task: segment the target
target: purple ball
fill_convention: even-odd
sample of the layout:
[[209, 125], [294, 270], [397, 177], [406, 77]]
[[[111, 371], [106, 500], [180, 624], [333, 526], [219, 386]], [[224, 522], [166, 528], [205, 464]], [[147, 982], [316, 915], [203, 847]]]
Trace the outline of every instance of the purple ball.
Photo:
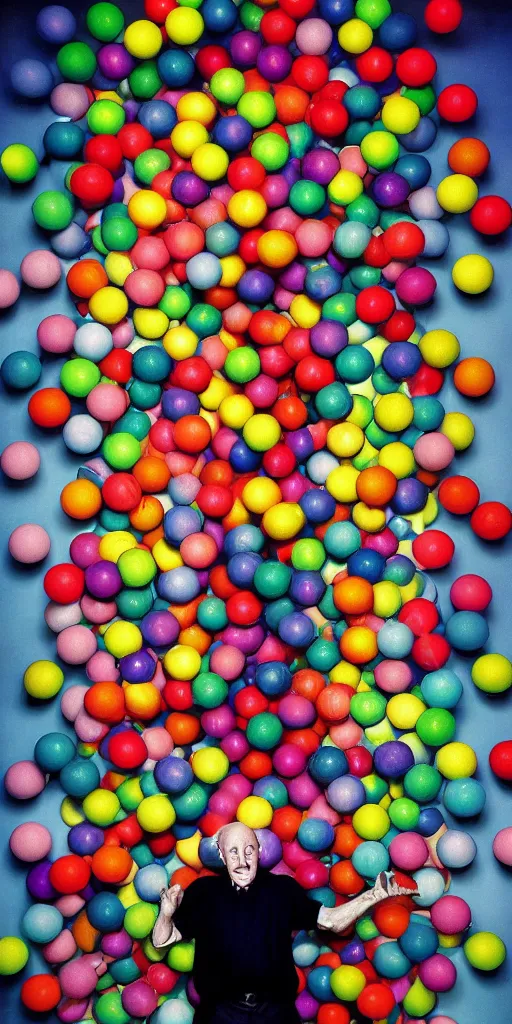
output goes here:
[[172, 387], [162, 393], [162, 410], [165, 417], [175, 422], [186, 415], [195, 415], [199, 412], [200, 404], [197, 395], [184, 389]]
[[354, 939], [345, 946], [343, 948], [340, 952], [341, 963], [347, 965], [356, 965], [365, 959], [365, 952], [363, 942], [359, 939]]
[[328, 185], [340, 169], [339, 159], [331, 150], [323, 148], [312, 149], [305, 155], [302, 161], [302, 175], [304, 179], [311, 180], [321, 185]]
[[133, 940], [123, 928], [118, 931], [109, 933], [102, 936], [101, 943], [101, 951], [117, 960], [129, 956], [132, 949]]
[[153, 678], [156, 668], [156, 662], [146, 649], [142, 649], [120, 659], [119, 664], [119, 668], [123, 679], [128, 682], [133, 683], [148, 682]]
[[99, 68], [103, 75], [108, 79], [116, 81], [120, 81], [130, 75], [136, 64], [134, 59], [125, 48], [122, 44], [113, 42], [101, 47], [96, 54]]
[[186, 537], [201, 530], [201, 518], [198, 511], [187, 506], [175, 506], [166, 512], [163, 523], [165, 538], [173, 546], [178, 547]]
[[101, 538], [96, 533], [81, 533], [72, 540], [70, 546], [70, 556], [75, 565], [82, 569], [86, 569], [94, 563], [100, 561], [99, 548]]
[[181, 758], [171, 755], [157, 762], [154, 771], [154, 778], [159, 788], [165, 793], [178, 794], [183, 793], [192, 784], [194, 777], [192, 768], [188, 762]]
[[272, 277], [266, 272], [256, 269], [248, 269], [242, 276], [237, 286], [238, 295], [241, 301], [252, 303], [259, 305], [263, 305], [269, 301], [274, 291], [275, 283]]
[[144, 640], [152, 647], [170, 647], [177, 639], [180, 631], [180, 627], [178, 622], [174, 615], [167, 611], [166, 610], [150, 612], [141, 620], [140, 626]]
[[407, 744], [400, 741], [388, 741], [377, 747], [374, 753], [374, 767], [377, 774], [385, 778], [397, 779], [403, 776], [414, 764], [414, 756]]
[[278, 627], [278, 633], [283, 642], [294, 647], [308, 647], [313, 640], [315, 635], [315, 625], [308, 616], [299, 611], [295, 611], [284, 616], [281, 620]]
[[[118, 177], [114, 184], [114, 186], [110, 202], [122, 202], [124, 195], [124, 185], [122, 177]], [[120, 173], [124, 173], [124, 169], [123, 171]]]
[[268, 175], [264, 183], [264, 194], [268, 207], [273, 208], [281, 207], [286, 204], [289, 195], [290, 187], [284, 176], [281, 174]]
[[235, 647], [246, 655], [255, 653], [261, 646], [265, 638], [265, 633], [260, 623], [247, 628], [230, 625], [223, 631], [221, 638], [224, 643]]
[[47, 902], [56, 899], [59, 895], [52, 885], [49, 879], [49, 873], [53, 863], [49, 860], [45, 859], [34, 866], [27, 875], [26, 882], [28, 891], [35, 901], [42, 902]]
[[280, 173], [284, 176], [290, 187], [301, 179], [301, 174], [300, 161], [298, 157], [293, 157], [287, 161]]
[[104, 834], [102, 829], [85, 821], [72, 827], [68, 834], [68, 845], [71, 852], [80, 856], [93, 855], [104, 843]]
[[306, 267], [301, 264], [296, 262], [292, 262], [279, 277], [279, 282], [285, 289], [297, 293], [303, 292], [304, 284], [308, 272]]
[[323, 580], [320, 572], [308, 570], [294, 570], [292, 576], [289, 588], [289, 596], [292, 601], [308, 608], [316, 606], [322, 598], [326, 589], [326, 585]]
[[60, 5], [48, 5], [41, 9], [38, 14], [36, 20], [36, 28], [40, 37], [45, 41], [59, 46], [72, 40], [75, 34], [77, 25], [75, 17], [69, 9]]
[[427, 485], [414, 477], [398, 480], [396, 492], [391, 502], [391, 506], [394, 512], [398, 515], [410, 515], [423, 509], [426, 503], [429, 492]]
[[205, 520], [203, 528], [203, 532], [214, 539], [219, 553], [223, 550], [225, 534], [221, 524], [211, 520]]
[[433, 274], [425, 268], [416, 266], [409, 268], [402, 272], [396, 283], [396, 293], [400, 301], [407, 306], [421, 306], [426, 304], [431, 301], [436, 290], [437, 284], [436, 280]]
[[280, 840], [277, 835], [267, 828], [256, 829], [256, 833], [260, 846], [260, 854], [259, 863], [261, 867], [269, 869], [275, 866], [282, 859], [282, 845]]
[[[310, 333], [310, 344], [314, 352], [323, 357], [332, 358], [348, 345], [348, 333], [345, 325], [338, 321], [320, 320], [317, 324], [312, 327]], [[395, 346], [389, 346], [390, 349]]]
[[293, 453], [299, 462], [306, 460], [312, 455], [315, 449], [314, 441], [311, 433], [306, 426], [286, 433], [286, 443]]
[[318, 1001], [305, 988], [299, 995], [295, 1001], [295, 1005], [301, 1019], [301, 1020], [306, 1021], [316, 1019], [319, 1006]]
[[230, 41], [229, 48], [234, 64], [246, 68], [254, 67], [256, 63], [257, 57], [262, 45], [261, 39], [259, 35], [248, 30], [244, 30], [235, 34]]
[[193, 207], [204, 201], [209, 196], [209, 185], [192, 171], [179, 171], [173, 180], [171, 188], [172, 195], [175, 200], [185, 206]]
[[395, 380], [400, 381], [412, 376], [418, 371], [422, 361], [421, 353], [418, 346], [408, 341], [397, 341], [387, 347], [382, 356], [382, 365], [387, 374]]
[[372, 194], [375, 201], [379, 206], [386, 208], [390, 208], [399, 206], [406, 201], [410, 191], [409, 183], [400, 175], [394, 172], [385, 172], [378, 175], [374, 180], [371, 187]]
[[123, 583], [119, 570], [114, 562], [105, 560], [101, 560], [88, 566], [85, 571], [85, 581], [88, 592], [95, 598], [102, 600], [107, 600], [114, 597], [122, 589]]
[[344, 775], [331, 782], [327, 788], [326, 795], [328, 803], [338, 812], [344, 814], [351, 814], [366, 802], [366, 791], [364, 785], [358, 777], [348, 775]]
[[288, 49], [281, 45], [269, 45], [261, 48], [258, 54], [256, 62], [259, 73], [269, 82], [280, 82], [289, 74], [292, 64], [292, 56]]
[[327, 261], [330, 266], [341, 274], [345, 274], [348, 269], [348, 262], [341, 258], [330, 249], [327, 254]]

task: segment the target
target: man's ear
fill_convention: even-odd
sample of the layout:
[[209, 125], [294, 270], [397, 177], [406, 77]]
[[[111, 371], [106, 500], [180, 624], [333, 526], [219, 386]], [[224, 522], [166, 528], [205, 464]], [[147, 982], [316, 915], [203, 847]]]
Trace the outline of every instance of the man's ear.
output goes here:
[[218, 832], [216, 836], [215, 835], [215, 840], [218, 851], [223, 864], [227, 864], [219, 842], [220, 836]]

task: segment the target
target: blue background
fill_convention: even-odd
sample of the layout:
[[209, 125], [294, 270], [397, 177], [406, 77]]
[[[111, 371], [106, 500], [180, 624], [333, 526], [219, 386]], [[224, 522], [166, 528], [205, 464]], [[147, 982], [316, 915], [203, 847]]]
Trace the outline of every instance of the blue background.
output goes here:
[[[58, 433], [40, 431], [30, 423], [26, 410], [27, 395], [2, 395], [3, 414], [1, 447], [14, 440], [29, 439], [38, 444], [43, 462], [36, 478], [21, 485], [3, 480], [0, 551], [3, 573], [0, 643], [2, 652], [0, 774], [15, 760], [31, 758], [37, 737], [52, 730], [71, 731], [60, 713], [59, 699], [35, 706], [24, 693], [22, 674], [32, 660], [55, 657], [55, 636], [45, 627], [43, 577], [49, 565], [68, 559], [69, 542], [78, 530], [61, 512], [58, 497], [64, 484], [74, 477], [80, 460], [67, 451]], [[510, 282], [512, 278], [512, 247], [507, 239], [484, 241], [471, 228], [466, 217], [447, 218], [452, 241], [442, 261], [425, 261], [435, 272], [439, 285], [433, 305], [418, 318], [426, 328], [445, 327], [459, 336], [463, 356], [480, 355], [490, 359], [498, 374], [494, 393], [476, 403], [461, 397], [448, 380], [440, 396], [446, 409], [467, 411], [476, 425], [476, 438], [470, 450], [456, 458], [453, 469], [476, 479], [483, 499], [510, 500], [512, 359], [510, 351]], [[437, 1013], [447, 1013], [460, 1024], [489, 1024], [495, 1017], [507, 1021], [506, 985], [510, 980], [512, 949], [512, 916], [510, 912], [510, 873], [492, 857], [492, 839], [499, 829], [512, 823], [511, 789], [493, 777], [486, 759], [495, 742], [512, 736], [511, 692], [503, 697], [486, 697], [470, 683], [470, 660], [452, 659], [465, 684], [464, 695], [457, 709], [457, 738], [472, 744], [479, 758], [478, 776], [487, 788], [487, 804], [480, 818], [467, 826], [479, 846], [474, 865], [454, 877], [451, 891], [470, 901], [475, 929], [497, 931], [509, 946], [509, 961], [495, 974], [483, 975], [469, 968], [461, 949], [453, 954], [459, 975], [455, 990], [440, 997]], [[512, 123], [512, 20], [507, 2], [464, 2], [464, 22], [453, 38], [432, 36], [423, 25], [423, 0], [394, 4], [394, 10], [407, 10], [419, 19], [419, 43], [432, 49], [438, 61], [437, 89], [453, 82], [466, 82], [478, 92], [479, 108], [474, 121], [458, 127], [444, 126], [428, 156], [432, 163], [434, 186], [448, 173], [446, 155], [453, 140], [472, 133], [484, 139], [492, 153], [491, 165], [480, 186], [483, 194], [496, 192], [511, 198], [510, 127]], [[444, 615], [449, 611], [448, 587], [455, 577], [466, 572], [480, 573], [490, 581], [495, 595], [489, 614], [491, 637], [486, 649], [510, 655], [510, 545], [488, 545], [474, 537], [466, 520], [460, 522], [442, 511], [436, 525], [449, 531], [456, 543], [456, 555], [449, 569], [437, 574]], [[33, 105], [13, 98], [5, 79], [15, 58], [41, 55], [45, 48], [34, 31], [35, 14], [41, 5], [22, 0], [1, 16], [0, 52], [4, 75], [0, 113], [0, 146], [22, 141], [39, 150], [44, 129], [56, 117], [48, 105]], [[23, 804], [2, 796], [0, 934], [19, 934], [21, 918], [29, 903], [24, 883], [26, 869], [9, 854], [8, 838], [16, 824], [31, 818], [48, 824], [54, 836], [53, 856], [67, 852], [66, 831], [58, 813], [63, 793], [55, 781], [35, 801]], [[23, 255], [45, 242], [30, 216], [30, 203], [41, 190], [61, 187], [67, 164], [43, 165], [35, 181], [20, 190], [0, 182], [0, 264], [17, 272]], [[15, 308], [0, 316], [0, 357], [20, 348], [37, 352], [36, 327], [43, 317], [55, 312], [74, 312], [63, 281], [54, 289], [37, 295], [25, 288]], [[24, 568], [12, 562], [7, 550], [8, 535], [20, 522], [38, 521], [52, 536], [52, 551], [42, 566]], [[480, 298], [463, 297], [452, 285], [450, 270], [459, 255], [483, 251], [495, 264], [495, 280], [490, 293]], [[2, 1017], [9, 1024], [33, 1019], [19, 1003], [20, 977], [4, 982]], [[56, 385], [62, 361], [45, 356], [40, 386]], [[21, 979], [46, 967], [45, 963], [33, 949]], [[122, 1], [127, 21], [143, 16], [143, 3]], [[82, 680], [81, 673], [67, 666], [65, 687]], [[81, 16], [81, 29], [87, 5], [70, 2], [68, 6]]]

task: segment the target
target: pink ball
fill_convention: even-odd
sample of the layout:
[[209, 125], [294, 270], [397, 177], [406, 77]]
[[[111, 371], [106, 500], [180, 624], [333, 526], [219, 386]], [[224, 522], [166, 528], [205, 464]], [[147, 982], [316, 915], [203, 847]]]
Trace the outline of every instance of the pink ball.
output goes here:
[[256, 408], [267, 408], [274, 404], [278, 396], [278, 384], [276, 380], [264, 374], [260, 374], [245, 385], [245, 394]]
[[299, 867], [298, 866], [307, 862], [310, 863], [312, 859], [311, 854], [302, 847], [296, 839], [292, 841], [283, 843], [283, 858], [287, 866], [295, 870]]
[[221, 740], [220, 746], [228, 758], [231, 763], [235, 763], [241, 760], [249, 751], [250, 747], [245, 734], [242, 730], [234, 730]]
[[78, 534], [72, 541], [69, 548], [71, 560], [81, 569], [85, 569], [89, 566], [101, 560], [99, 552], [99, 547], [101, 539], [97, 534], [90, 532]]
[[[332, 726], [330, 730], [330, 736], [336, 746], [343, 750], [346, 750], [359, 744], [363, 735], [363, 729], [349, 716], [346, 721]], [[368, 618], [367, 625], [369, 625]]]
[[218, 336], [212, 336], [202, 341], [201, 354], [212, 370], [220, 370], [224, 365], [228, 352], [226, 348]]
[[89, 999], [77, 1000], [65, 1000], [61, 1001], [55, 1011], [58, 1018], [64, 1024], [77, 1024], [84, 1019], [89, 1003]]
[[37, 335], [38, 341], [42, 349], [53, 354], [60, 354], [65, 353], [71, 350], [73, 346], [73, 341], [77, 330], [76, 325], [71, 318], [62, 314], [53, 314], [42, 320], [37, 329]]
[[9, 844], [11, 851], [18, 859], [28, 863], [33, 863], [48, 856], [52, 846], [52, 838], [48, 828], [36, 822], [24, 822], [15, 828], [10, 837]]
[[146, 269], [136, 270], [129, 274], [124, 283], [124, 290], [129, 299], [139, 306], [150, 307], [157, 305], [164, 293], [165, 289], [165, 285], [162, 277], [157, 271]]
[[302, 810], [307, 809], [318, 795], [320, 795], [321, 790], [311, 778], [307, 772], [303, 773], [289, 781], [287, 785], [290, 800], [295, 806]]
[[60, 279], [62, 274], [62, 270], [60, 262], [57, 256], [48, 250], [42, 249], [36, 249], [27, 254], [22, 261], [20, 268], [21, 275], [25, 284], [35, 289], [42, 290], [52, 288]]
[[95, 625], [101, 625], [111, 621], [117, 613], [117, 606], [115, 601], [101, 601], [93, 599], [89, 595], [84, 594], [80, 602], [83, 615], [87, 620]]
[[111, 329], [112, 337], [114, 348], [125, 348], [130, 344], [134, 337], [135, 333], [131, 322], [125, 319]]
[[61, 605], [55, 602], [50, 601], [46, 606], [44, 614], [45, 620], [48, 626], [53, 632], [58, 633], [70, 626], [80, 623], [82, 617], [82, 613], [79, 602], [66, 605]]
[[174, 747], [173, 741], [166, 729], [162, 726], [155, 726], [143, 730], [142, 736], [148, 751], [148, 757], [153, 760], [157, 761], [170, 755]]
[[23, 800], [31, 799], [39, 794], [44, 790], [46, 783], [46, 777], [35, 762], [28, 760], [22, 760], [11, 765], [7, 770], [4, 777], [4, 785], [7, 792], [10, 796], [16, 799]]
[[424, 434], [419, 438], [414, 446], [413, 452], [416, 460], [421, 467], [432, 472], [437, 472], [448, 467], [455, 456], [455, 449], [450, 439], [440, 432], [432, 432]]
[[332, 229], [324, 222], [313, 219], [306, 219], [297, 229], [295, 233], [295, 238], [301, 255], [310, 258], [321, 256], [326, 252], [330, 245], [332, 240]]
[[158, 1004], [158, 998], [157, 994], [147, 981], [141, 978], [123, 987], [121, 998], [123, 1007], [127, 1013], [138, 1018], [146, 1018], [155, 1010]]
[[404, 871], [411, 872], [417, 870], [424, 865], [429, 855], [428, 848], [422, 836], [414, 832], [403, 832], [392, 839], [389, 848], [389, 852], [392, 860], [396, 867]]
[[232, 709], [228, 704], [224, 704], [212, 709], [206, 710], [201, 717], [201, 725], [207, 735], [219, 739], [223, 739], [235, 729], [236, 723], [236, 717]]
[[314, 55], [321, 55], [327, 52], [332, 42], [333, 34], [331, 27], [325, 20], [318, 18], [307, 18], [298, 25], [295, 36], [296, 45], [303, 54]]
[[130, 255], [131, 262], [138, 269], [149, 269], [155, 271], [161, 270], [169, 264], [169, 252], [163, 238], [148, 236], [139, 238], [131, 250]]
[[212, 796], [209, 801], [208, 807], [211, 812], [231, 819], [235, 817], [238, 802], [234, 794], [218, 789]]
[[326, 865], [315, 859], [311, 858], [299, 865], [296, 872], [296, 879], [302, 887], [308, 890], [322, 887], [328, 884], [329, 873]]
[[508, 826], [500, 830], [496, 835], [493, 841], [493, 852], [496, 858], [503, 864], [512, 868], [512, 827]]
[[81, 957], [63, 965], [59, 972], [59, 979], [63, 994], [68, 997], [78, 999], [87, 997], [92, 993], [96, 986], [98, 980], [96, 972], [90, 962]]
[[285, 206], [273, 211], [267, 217], [265, 221], [265, 226], [267, 230], [271, 229], [288, 231], [294, 235], [302, 222], [302, 218], [289, 207]]
[[245, 657], [242, 651], [232, 645], [224, 644], [213, 651], [210, 658], [210, 671], [216, 673], [221, 676], [224, 680], [229, 682], [238, 678], [241, 674], [245, 666]]
[[405, 269], [396, 282], [396, 293], [401, 303], [412, 306], [421, 306], [427, 304], [432, 298], [436, 290], [437, 284], [435, 277], [431, 272], [424, 268], [416, 266]]
[[218, 555], [218, 548], [214, 538], [203, 532], [199, 532], [188, 535], [182, 542], [180, 546], [180, 554], [185, 564], [197, 570], [208, 568], [214, 562]]
[[296, 729], [304, 728], [312, 724], [316, 718], [316, 710], [314, 705], [305, 697], [298, 694], [290, 693], [281, 699], [278, 706], [278, 717], [286, 728]]
[[43, 955], [46, 961], [53, 964], [63, 963], [71, 958], [77, 950], [77, 946], [72, 933], [70, 929], [65, 928], [56, 938], [42, 948]]
[[363, 178], [367, 171], [368, 167], [361, 154], [359, 146], [353, 145], [344, 147], [339, 154], [340, 168], [355, 172], [359, 177]]
[[91, 682], [108, 681], [112, 681], [116, 682], [119, 678], [120, 673], [115, 664], [115, 660], [112, 655], [105, 651], [100, 650], [96, 652], [87, 662], [86, 673]]
[[61, 711], [64, 717], [70, 722], [74, 722], [80, 710], [83, 708], [85, 695], [89, 688], [87, 685], [75, 684], [66, 689], [61, 696], [60, 705]]
[[14, 530], [9, 537], [8, 548], [11, 555], [16, 561], [25, 564], [35, 564], [45, 558], [50, 550], [51, 542], [48, 534], [44, 528], [36, 524], [22, 524]]
[[96, 651], [97, 647], [97, 642], [96, 637], [92, 631], [85, 626], [81, 625], [75, 625], [67, 628], [57, 635], [57, 652], [59, 657], [68, 664], [77, 665], [85, 664]]
[[453, 1018], [443, 1015], [439, 1015], [432, 1018], [430, 1018], [428, 1024], [458, 1024]]
[[378, 687], [385, 692], [394, 694], [404, 692], [408, 689], [412, 681], [412, 672], [410, 667], [404, 662], [392, 659], [381, 661], [376, 667], [374, 671], [375, 677]]
[[0, 464], [3, 471], [8, 478], [15, 480], [26, 480], [32, 478], [37, 472], [40, 466], [40, 457], [38, 449], [31, 442], [21, 441], [10, 443], [3, 451], [0, 460]]
[[85, 900], [77, 894], [70, 895], [64, 895], [55, 901], [55, 905], [64, 918], [74, 917], [85, 906]]
[[341, 815], [329, 805], [323, 793], [316, 798], [306, 812], [306, 816], [309, 818], [319, 818], [330, 823], [333, 827], [339, 823], [341, 819]]
[[228, 777], [222, 783], [222, 790], [233, 795], [237, 801], [237, 806], [244, 799], [252, 793], [253, 786], [249, 779], [240, 774], [236, 774]]
[[444, 895], [431, 906], [430, 913], [433, 926], [440, 932], [449, 935], [453, 935], [463, 931], [471, 924], [471, 911], [467, 902], [458, 896]]
[[481, 576], [474, 574], [465, 574], [454, 581], [450, 590], [450, 599], [455, 608], [459, 610], [467, 610], [481, 612], [485, 610], [491, 602], [493, 594], [492, 590], [488, 582]]
[[452, 961], [446, 956], [442, 954], [437, 953], [422, 962], [419, 966], [419, 977], [423, 984], [430, 990], [434, 992], [445, 992], [453, 988], [457, 978], [457, 973], [456, 968]]
[[393, 260], [382, 269], [382, 275], [387, 282], [394, 285], [407, 268], [407, 264], [396, 260]]
[[89, 392], [86, 401], [86, 407], [91, 416], [102, 422], [112, 422], [123, 416], [129, 403], [128, 396], [124, 389], [118, 385], [107, 383], [100, 383]]
[[15, 275], [9, 270], [2, 268], [0, 270], [0, 309], [5, 309], [10, 307], [15, 304], [20, 294], [20, 285]]
[[274, 752], [273, 759], [273, 765], [278, 774], [284, 778], [294, 778], [303, 772], [306, 766], [306, 755], [303, 750], [293, 743], [284, 743]]
[[75, 731], [79, 739], [87, 743], [94, 743], [100, 740], [106, 735], [109, 730], [109, 726], [101, 723], [94, 719], [82, 708], [77, 715], [74, 723]]
[[50, 104], [54, 112], [62, 116], [68, 117], [75, 121], [80, 119], [84, 116], [93, 100], [93, 96], [85, 86], [79, 84], [65, 83], [61, 83], [52, 90], [50, 98]]

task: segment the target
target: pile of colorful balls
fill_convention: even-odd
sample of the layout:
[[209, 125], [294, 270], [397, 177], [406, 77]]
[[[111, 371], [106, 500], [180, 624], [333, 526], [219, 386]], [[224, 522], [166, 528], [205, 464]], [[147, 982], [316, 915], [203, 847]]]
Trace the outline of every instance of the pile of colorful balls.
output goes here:
[[[475, 115], [478, 98], [468, 85], [453, 84], [435, 96], [435, 58], [416, 44], [417, 27], [409, 14], [393, 14], [388, 0], [242, 0], [145, 0], [145, 17], [127, 26], [119, 6], [96, 2], [85, 15], [94, 44], [75, 40], [76, 19], [64, 6], [45, 7], [36, 18], [39, 35], [55, 48], [60, 81], [42, 60], [20, 60], [12, 67], [12, 87], [22, 97], [48, 99], [58, 119], [43, 134], [44, 157], [64, 163], [62, 190], [40, 192], [31, 210], [50, 247], [27, 253], [19, 269], [24, 287], [50, 289], [64, 272], [75, 310], [46, 316], [36, 332], [44, 356], [64, 356], [59, 386], [32, 391], [27, 411], [37, 429], [62, 428], [63, 444], [83, 462], [60, 496], [63, 511], [79, 524], [68, 562], [50, 567], [44, 578], [47, 626], [55, 633], [58, 662], [33, 661], [23, 677], [27, 694], [42, 702], [61, 693], [62, 714], [75, 729], [40, 736], [31, 758], [11, 765], [4, 780], [10, 797], [31, 801], [57, 776], [65, 794], [60, 811], [68, 830], [69, 854], [52, 859], [52, 836], [34, 810], [9, 838], [13, 855], [28, 864], [27, 887], [33, 900], [16, 935], [0, 939], [0, 973], [15, 974], [28, 962], [27, 940], [40, 946], [49, 972], [26, 977], [20, 992], [25, 1008], [68, 1022], [190, 1024], [198, 998], [191, 980], [194, 944], [181, 941], [165, 952], [151, 943], [161, 888], [219, 870], [215, 832], [236, 818], [257, 830], [263, 867], [295, 876], [312, 899], [331, 906], [345, 902], [389, 869], [420, 895], [391, 898], [344, 936], [324, 944], [316, 934], [299, 933], [294, 941], [301, 1020], [345, 1024], [356, 1014], [369, 1021], [455, 1023], [435, 1013], [437, 997], [456, 983], [452, 951], [461, 945], [472, 968], [494, 971], [507, 955], [500, 937], [480, 929], [464, 899], [447, 893], [452, 872], [470, 865], [477, 849], [463, 822], [481, 812], [486, 801], [473, 748], [456, 739], [455, 709], [464, 686], [448, 663], [452, 649], [475, 655], [471, 680], [488, 695], [512, 687], [512, 665], [502, 653], [483, 653], [492, 588], [479, 575], [461, 575], [450, 589], [453, 612], [443, 624], [431, 572], [449, 566], [455, 547], [448, 534], [432, 527], [440, 505], [488, 542], [504, 539], [512, 525], [511, 511], [465, 476], [446, 474], [456, 453], [470, 446], [475, 430], [467, 413], [446, 409], [438, 397], [447, 372], [462, 396], [483, 397], [494, 387], [494, 368], [482, 357], [462, 358], [457, 336], [441, 327], [424, 332], [415, 312], [434, 298], [436, 279], [422, 263], [445, 253], [450, 239], [443, 215], [469, 212], [474, 232], [493, 237], [509, 228], [512, 209], [503, 197], [478, 194], [491, 154], [479, 138], [461, 137], [448, 152], [449, 173], [434, 188], [428, 151], [442, 121], [461, 123]], [[452, 267], [455, 288], [476, 295], [492, 286], [493, 268], [486, 256], [468, 253]], [[50, 537], [38, 524], [24, 524], [10, 535], [9, 553], [21, 563], [39, 563], [50, 551]], [[34, 389], [43, 370], [38, 356], [21, 350], [5, 358], [0, 373], [8, 390]], [[2, 451], [1, 468], [13, 480], [32, 478], [41, 463], [36, 445], [18, 440]], [[15, 142], [1, 153], [1, 167], [14, 186], [34, 179], [40, 162], [31, 148]], [[452, 33], [463, 18], [459, 0], [429, 0], [424, 19], [433, 32]], [[491, 752], [492, 769], [501, 779], [512, 779], [512, 740]], [[1, 270], [0, 306], [10, 307], [21, 293], [15, 274]], [[493, 844], [497, 859], [512, 866], [512, 828], [503, 828]], [[65, 666], [83, 666], [84, 684], [64, 686]], [[446, 826], [444, 810], [461, 821], [461, 829]]]

